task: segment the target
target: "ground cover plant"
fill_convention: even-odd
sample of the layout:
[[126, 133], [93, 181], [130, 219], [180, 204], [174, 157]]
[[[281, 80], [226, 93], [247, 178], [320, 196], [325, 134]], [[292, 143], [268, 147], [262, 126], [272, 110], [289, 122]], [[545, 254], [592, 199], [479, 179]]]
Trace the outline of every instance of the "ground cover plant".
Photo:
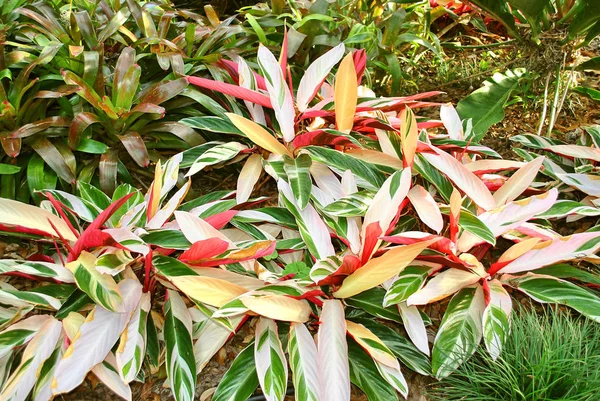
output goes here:
[[[489, 128], [504, 118], [504, 107], [528, 73], [517, 68], [497, 75], [455, 106], [435, 101], [439, 90], [381, 97], [368, 66], [404, 52], [394, 45], [377, 51], [342, 40], [308, 50], [296, 60], [294, 31], [320, 19], [333, 24], [343, 39], [349, 14], [374, 11], [369, 39], [385, 33], [397, 13], [433, 11], [429, 2], [400, 7], [382, 2], [334, 4], [338, 16], [329, 21], [317, 7], [326, 3], [288, 3], [294, 17], [281, 26], [282, 2], [242, 9], [245, 24], [233, 17], [221, 20], [209, 6], [202, 15], [160, 2], [76, 2], [72, 5], [12, 2], [1, 9], [2, 32], [12, 38], [0, 50], [8, 67], [2, 71], [2, 196], [0, 200], [0, 231], [3, 237], [30, 246], [21, 257], [0, 257], [0, 400], [48, 400], [74, 391], [91, 375], [123, 399], [133, 399], [138, 384], [158, 381], [177, 401], [200, 398], [197, 388], [210, 361], [241, 333], [250, 333], [211, 395], [211, 400], [246, 400], [258, 391], [266, 400], [283, 400], [288, 393], [298, 400], [351, 400], [358, 389], [370, 400], [389, 400], [410, 395], [409, 377], [417, 373], [445, 383], [457, 370], [459, 381], [473, 356], [500, 365], [513, 350], [522, 326], [512, 333], [513, 300], [562, 306], [588, 328], [600, 321], [596, 252], [600, 246], [597, 173], [599, 126], [586, 124], [575, 143], [524, 133], [511, 137], [518, 159], [505, 158], [481, 142]], [[235, 182], [224, 179], [214, 191], [197, 184], [223, 167], [237, 171]], [[410, 59], [416, 61], [428, 46], [411, 36]], [[447, 3], [444, 11], [473, 12]], [[563, 223], [586, 222], [571, 229]], [[133, 181], [138, 172], [148, 181]]]

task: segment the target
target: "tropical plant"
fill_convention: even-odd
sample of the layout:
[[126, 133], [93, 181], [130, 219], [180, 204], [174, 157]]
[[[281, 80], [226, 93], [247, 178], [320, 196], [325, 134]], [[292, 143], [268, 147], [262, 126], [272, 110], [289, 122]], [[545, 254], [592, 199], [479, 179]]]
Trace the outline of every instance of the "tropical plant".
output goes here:
[[427, 397], [437, 401], [456, 400], [524, 400], [555, 399], [592, 400], [596, 398], [595, 392], [600, 379], [597, 361], [598, 356], [599, 326], [560, 310], [545, 309], [541, 314], [533, 308], [520, 307], [512, 321], [512, 329], [501, 357], [494, 361], [483, 351], [479, 350], [471, 360], [460, 367], [457, 372], [439, 384], [432, 385]]
[[[75, 389], [91, 371], [121, 397], [131, 399], [130, 381], [155, 373], [164, 365], [175, 400], [193, 400], [197, 376], [212, 357], [248, 320], [256, 320], [254, 341], [238, 355], [216, 389], [213, 400], [248, 399], [259, 384], [267, 400], [283, 400], [288, 384], [288, 363], [297, 400], [349, 400], [352, 382], [372, 400], [388, 400], [409, 391], [400, 364], [419, 373], [447, 377], [473, 354], [482, 338], [492, 358], [497, 360], [510, 335], [511, 287], [538, 302], [564, 304], [595, 321], [600, 321], [600, 296], [584, 287], [599, 285], [597, 275], [574, 266], [571, 261], [594, 261], [600, 234], [594, 229], [563, 238], [545, 223], [560, 194], [554, 182], [535, 181], [540, 168], [554, 158], [533, 157], [526, 163], [502, 159], [491, 149], [469, 143], [455, 108], [442, 104], [439, 122], [419, 121], [413, 110], [433, 104], [418, 101], [429, 93], [406, 98], [362, 98], [360, 89], [361, 53], [350, 53], [341, 61], [332, 90], [324, 81], [345, 50], [340, 46], [309, 68], [296, 90], [283, 79], [286, 69], [264, 46], [257, 58], [262, 75], [254, 74], [242, 59], [228, 65], [239, 85], [187, 76], [189, 83], [216, 91], [211, 98], [221, 115], [183, 120], [206, 135], [227, 133], [239, 137], [239, 142], [209, 142], [184, 151], [156, 165], [154, 180], [145, 195], [126, 184], [116, 188], [111, 198], [85, 182], [78, 183], [78, 196], [59, 190], [43, 190], [40, 208], [9, 200], [0, 200], [0, 230], [35, 239], [42, 251], [26, 260], [1, 260], [1, 274], [24, 276], [39, 284], [23, 290], [2, 281], [0, 296], [0, 355], [8, 365], [0, 397], [24, 400], [31, 392], [41, 400]], [[209, 166], [240, 161], [247, 157], [236, 189], [218, 191], [184, 202], [192, 182], [179, 179], [186, 168], [189, 177]], [[428, 339], [426, 305], [452, 296], [431, 348]], [[263, 167], [279, 188], [276, 205], [267, 197], [251, 198], [256, 178]], [[240, 104], [227, 94], [243, 99], [251, 119], [222, 111], [225, 107], [244, 113]], [[398, 333], [401, 323], [410, 340]]]
[[513, 36], [520, 37], [515, 20], [528, 24], [533, 39], [537, 41], [541, 33], [550, 30], [555, 18], [557, 19], [556, 24], [560, 25], [564, 24], [567, 29], [566, 41], [573, 41], [577, 39], [582, 39], [582, 46], [589, 43], [600, 34], [600, 8], [597, 2], [586, 0], [534, 0], [525, 2], [518, 0], [495, 1], [491, 0], [468, 0], [468, 2], [478, 7], [502, 23]]

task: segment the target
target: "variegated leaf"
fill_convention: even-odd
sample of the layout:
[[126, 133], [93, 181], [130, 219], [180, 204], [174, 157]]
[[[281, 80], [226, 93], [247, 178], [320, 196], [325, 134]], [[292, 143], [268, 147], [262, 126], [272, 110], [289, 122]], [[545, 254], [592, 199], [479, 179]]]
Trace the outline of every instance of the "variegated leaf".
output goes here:
[[53, 318], [46, 320], [24, 350], [19, 366], [16, 368], [5, 384], [0, 394], [0, 401], [24, 401], [32, 390], [39, 376], [42, 365], [52, 354], [59, 339], [62, 331], [62, 327], [61, 322]]
[[421, 288], [422, 285], [426, 279], [431, 268], [424, 266], [418, 266], [407, 266], [404, 270], [400, 272], [387, 291], [383, 303], [384, 307], [390, 306], [405, 301], [408, 297]]
[[252, 154], [246, 161], [241, 171], [237, 181], [236, 201], [238, 204], [246, 202], [249, 198], [253, 190], [255, 185], [259, 178], [262, 171], [262, 156], [259, 154]]
[[13, 324], [6, 329], [0, 332], [0, 358], [8, 355], [13, 348], [27, 344], [35, 335], [51, 316], [48, 315], [35, 315]]
[[512, 301], [510, 296], [497, 279], [489, 281], [488, 285], [490, 293], [490, 299], [483, 313], [483, 336], [486, 348], [494, 360], [498, 358], [507, 339], [510, 333], [510, 317], [512, 309]]
[[482, 316], [485, 306], [483, 291], [481, 286], [461, 289], [450, 301], [435, 339], [432, 355], [432, 364], [433, 372], [438, 379], [444, 378], [451, 374], [456, 368], [470, 357], [476, 349], [482, 337]]
[[94, 366], [103, 361], [117, 341], [130, 319], [131, 314], [139, 303], [142, 293], [142, 285], [135, 279], [125, 279], [119, 283], [119, 290], [123, 297], [123, 313], [117, 313], [109, 311], [100, 306], [96, 306], [88, 315], [76, 334], [75, 339], [70, 345], [57, 366], [52, 383], [52, 393], [55, 395], [71, 391], [83, 381], [86, 375]]
[[265, 397], [267, 401], [283, 401], [287, 387], [287, 380], [288, 376], [287, 363], [278, 335], [277, 326], [273, 320], [265, 318], [260, 318], [256, 326], [255, 340], [254, 344], [255, 350], [255, 362], [259, 381]]
[[340, 198], [330, 203], [323, 208], [323, 212], [331, 216], [344, 217], [364, 216], [373, 200], [373, 193], [366, 191], [360, 191]]
[[176, 401], [194, 401], [196, 382], [196, 365], [194, 357], [192, 338], [192, 320], [183, 300], [179, 294], [175, 291], [167, 290], [168, 297], [165, 306], [165, 316], [164, 337], [166, 349], [166, 366], [167, 374], [174, 397]]
[[330, 71], [341, 59], [344, 53], [345, 48], [343, 43], [339, 44], [315, 60], [306, 70], [299, 83], [296, 99], [297, 107], [300, 112], [304, 112], [307, 108], [309, 103], [314, 97], [322, 83], [327, 77]]
[[430, 354], [429, 349], [428, 338], [424, 321], [420, 312], [416, 306], [407, 306], [406, 302], [402, 302], [398, 304], [398, 309], [402, 318], [403, 325], [412, 342], [420, 351], [429, 356]]
[[278, 187], [280, 194], [280, 198], [288, 209], [294, 216], [298, 225], [300, 233], [308, 248], [312, 255], [318, 259], [322, 259], [335, 254], [328, 229], [319, 215], [312, 205], [308, 205], [302, 210], [297, 204], [291, 188], [283, 179], [278, 180]]
[[469, 271], [460, 270], [455, 268], [451, 268], [440, 273], [437, 273], [433, 278], [429, 280], [425, 286], [411, 295], [407, 299], [407, 305], [423, 305], [434, 302], [454, 294], [461, 289], [465, 287], [473, 284], [480, 280], [480, 276]]
[[508, 281], [509, 285], [524, 293], [536, 301], [543, 303], [554, 303], [569, 306], [585, 316], [595, 321], [600, 323], [600, 298], [594, 293], [565, 280], [551, 276], [529, 273], [520, 277], [503, 277], [501, 281]]
[[410, 201], [422, 222], [439, 234], [444, 225], [442, 216], [439, 207], [431, 195], [426, 189], [419, 185], [417, 185], [410, 189], [407, 195]]
[[100, 273], [96, 268], [97, 259], [93, 254], [83, 251], [77, 260], [68, 263], [65, 267], [73, 273], [77, 286], [99, 305], [110, 311], [119, 312], [123, 312], [123, 300], [117, 284], [111, 275]]
[[331, 401], [350, 401], [350, 376], [348, 356], [348, 345], [346, 339], [346, 324], [343, 305], [339, 300], [326, 300], [324, 302], [320, 317], [320, 324], [317, 338], [318, 348], [317, 362], [319, 379], [319, 399]]
[[317, 370], [317, 349], [314, 341], [310, 333], [304, 324], [300, 323], [292, 322], [290, 326], [288, 345], [288, 351], [295, 393], [295, 399], [298, 401], [319, 401], [319, 376]]
[[242, 151], [248, 149], [248, 147], [238, 142], [231, 142], [215, 146], [204, 153], [194, 161], [185, 177], [192, 176], [205, 168], [205, 167], [224, 162], [232, 159]]
[[295, 138], [295, 129], [294, 125], [295, 119], [295, 113], [292, 95], [286, 83], [282, 69], [274, 56], [262, 43], [259, 47], [257, 61], [264, 76], [267, 88], [275, 114], [285, 141], [290, 142]]
[[290, 186], [294, 195], [297, 204], [300, 210], [304, 210], [309, 203], [312, 187], [312, 182], [310, 173], [310, 169], [312, 162], [310, 155], [305, 153], [299, 155], [294, 159], [285, 159], [284, 168], [288, 178]]
[[146, 351], [147, 319], [151, 309], [150, 298], [150, 293], [143, 293], [139, 303], [134, 311], [126, 328], [121, 335], [119, 346], [116, 352], [116, 364], [118, 368], [118, 372], [125, 383], [129, 383], [135, 379], [142, 365]]
[[0, 274], [12, 273], [16, 272], [39, 277], [55, 279], [55, 280], [66, 283], [74, 283], [75, 281], [72, 273], [62, 265], [54, 263], [33, 261], [26, 261], [7, 259], [2, 259], [0, 262]]

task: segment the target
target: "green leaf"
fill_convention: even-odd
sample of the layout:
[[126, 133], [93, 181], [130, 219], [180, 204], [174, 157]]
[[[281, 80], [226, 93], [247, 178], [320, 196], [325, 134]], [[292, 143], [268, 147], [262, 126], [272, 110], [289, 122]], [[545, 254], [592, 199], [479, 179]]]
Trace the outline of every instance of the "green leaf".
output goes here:
[[580, 313], [597, 322], [600, 322], [600, 298], [594, 293], [567, 281], [555, 277], [529, 273], [521, 277], [509, 279], [509, 284], [518, 290], [533, 298], [535, 301], [543, 303], [555, 303], [565, 305], [574, 309]]
[[[504, 107], [512, 92], [518, 87], [520, 80], [526, 76], [526, 70], [522, 69], [517, 69], [513, 70], [507, 70], [505, 74], [500, 73], [496, 73], [489, 79], [485, 81], [483, 87], [475, 91], [459, 102], [456, 109], [462, 120], [472, 119], [473, 127], [472, 135], [469, 139], [476, 143], [482, 139], [492, 125], [501, 121], [504, 117]], [[499, 4], [503, 3], [495, 0], [489, 0], [489, 3]]]
[[390, 401], [398, 398], [394, 389], [380, 374], [375, 364], [369, 354], [365, 351], [353, 340], [348, 340], [348, 348], [350, 367], [350, 374], [351, 382], [360, 388], [367, 396], [369, 401]]
[[344, 171], [349, 170], [356, 176], [358, 186], [377, 191], [383, 184], [385, 180], [385, 176], [374, 167], [372, 165], [341, 152], [323, 147], [309, 146], [303, 148], [311, 155], [313, 160], [323, 163], [334, 170], [341, 175]]
[[375, 287], [370, 289], [345, 300], [346, 304], [353, 307], [365, 310], [368, 313], [372, 315], [383, 319], [401, 322], [402, 320], [397, 309], [393, 307], [383, 308], [383, 300], [385, 296], [385, 290], [379, 287]]
[[298, 205], [301, 210], [305, 209], [309, 202], [312, 188], [312, 181], [310, 173], [310, 167], [312, 163], [310, 155], [306, 154], [301, 154], [295, 159], [285, 157], [284, 168], [289, 180], [290, 186]]
[[592, 100], [599, 102], [600, 102], [600, 91], [596, 89], [588, 87], [578, 86], [574, 88], [573, 87], [573, 91], [589, 96]]
[[450, 301], [435, 339], [432, 355], [432, 364], [433, 372], [438, 379], [444, 378], [451, 374], [454, 370], [474, 353], [482, 337], [482, 316], [485, 306], [482, 287], [461, 289]]
[[180, 295], [176, 291], [168, 290], [168, 298], [165, 304], [165, 316], [164, 337], [166, 349], [166, 361], [167, 377], [169, 378], [174, 397], [176, 401], [194, 401], [196, 382], [196, 366], [194, 357], [192, 337], [192, 321], [184, 302]]
[[496, 20], [502, 23], [508, 30], [513, 36], [519, 37], [516, 27], [514, 17], [511, 12], [509, 6], [508, 2], [504, 1], [490, 0], [471, 0], [471, 2], [492, 16]]
[[568, 264], [558, 264], [538, 269], [534, 272], [537, 274], [547, 275], [562, 279], [566, 279], [569, 278], [577, 280], [587, 284], [591, 284], [595, 286], [600, 286], [600, 275]]
[[338, 199], [328, 205], [322, 210], [327, 214], [338, 217], [349, 217], [364, 216], [370, 205], [373, 199], [373, 193], [368, 191], [360, 191]]
[[254, 344], [250, 343], [245, 349], [240, 352], [230, 367], [221, 380], [213, 396], [212, 401], [229, 401], [246, 400], [252, 395], [258, 386], [259, 382], [254, 361]]
[[430, 267], [420, 266], [407, 266], [398, 276], [398, 277], [392, 284], [386, 293], [382, 304], [387, 307], [388, 306], [394, 305], [404, 301], [411, 295], [418, 290], [426, 279], [430, 270]]
[[0, 175], [8, 175], [18, 173], [21, 169], [21, 167], [13, 165], [8, 164], [0, 163]]
[[486, 347], [488, 351], [494, 360], [498, 358], [505, 343], [510, 333], [510, 316], [512, 308], [512, 302], [510, 296], [506, 291], [498, 280], [493, 280], [488, 283], [490, 294], [489, 302], [484, 311], [483, 316], [483, 336]]

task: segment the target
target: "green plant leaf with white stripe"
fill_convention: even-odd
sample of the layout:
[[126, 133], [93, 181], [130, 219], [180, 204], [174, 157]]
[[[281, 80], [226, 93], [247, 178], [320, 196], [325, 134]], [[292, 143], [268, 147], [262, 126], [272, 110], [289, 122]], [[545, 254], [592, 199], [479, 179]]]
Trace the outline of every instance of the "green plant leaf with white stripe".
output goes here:
[[38, 332], [32, 339], [24, 350], [19, 366], [13, 372], [5, 384], [0, 394], [0, 401], [24, 401], [32, 390], [39, 376], [40, 370], [44, 362], [51, 356], [60, 337], [62, 332], [62, 327], [61, 322], [51, 317], [41, 326]]
[[319, 378], [317, 370], [317, 349], [312, 336], [304, 324], [295, 322], [292, 322], [290, 326], [288, 345], [288, 351], [292, 373], [295, 395], [297, 401], [319, 401]]
[[123, 312], [123, 300], [117, 284], [111, 275], [100, 273], [96, 268], [96, 257], [89, 252], [83, 251], [77, 260], [69, 263], [66, 266], [74, 275], [77, 286], [99, 305], [110, 311], [119, 312]]
[[27, 344], [32, 339], [42, 326], [51, 317], [48, 315], [35, 315], [18, 322], [12, 325], [6, 329], [0, 332], [0, 358], [8, 355], [13, 348]]
[[121, 335], [119, 346], [115, 353], [118, 372], [124, 382], [129, 383], [134, 380], [142, 365], [146, 351], [147, 319], [151, 308], [150, 293], [143, 293], [139, 303], [134, 311], [126, 328]]
[[284, 168], [288, 178], [290, 186], [294, 195], [297, 204], [300, 210], [304, 210], [309, 203], [312, 187], [312, 181], [310, 173], [310, 169], [312, 162], [310, 155], [306, 154], [300, 154], [297, 158], [293, 159], [285, 157]]
[[481, 286], [462, 288], [450, 301], [435, 339], [432, 355], [432, 364], [433, 372], [438, 379], [444, 378], [451, 374], [454, 370], [474, 353], [482, 337], [482, 316], [485, 306], [483, 291]]
[[323, 208], [323, 212], [332, 216], [341, 217], [351, 217], [364, 216], [368, 209], [373, 199], [374, 194], [369, 191], [360, 191], [338, 199], [330, 203]]
[[15, 273], [22, 273], [38, 277], [55, 279], [55, 280], [66, 283], [74, 283], [75, 281], [72, 273], [62, 265], [48, 262], [26, 261], [18, 260], [4, 259], [0, 261], [0, 274]]
[[422, 285], [428, 276], [428, 272], [432, 269], [430, 267], [422, 266], [407, 266], [404, 270], [400, 272], [387, 291], [383, 301], [383, 306], [386, 307], [405, 301], [411, 295], [421, 288]]
[[176, 401], [194, 401], [196, 382], [196, 365], [194, 357], [192, 338], [192, 321], [189, 313], [182, 298], [176, 291], [168, 290], [167, 292], [168, 298], [165, 304], [165, 316], [164, 337], [166, 349], [166, 365], [167, 373], [173, 394]]
[[237, 355], [231, 366], [220, 381], [211, 401], [230, 401], [247, 400], [255, 391], [259, 383], [257, 375], [256, 366], [254, 362], [254, 344], [251, 343]]
[[232, 159], [242, 151], [248, 149], [248, 147], [238, 142], [231, 142], [215, 146], [204, 153], [193, 162], [186, 176], [187, 177], [194, 175], [208, 166], [227, 161]]
[[574, 309], [585, 316], [595, 321], [600, 323], [600, 297], [588, 290], [567, 281], [551, 276], [529, 273], [520, 277], [503, 276], [501, 281], [508, 281], [509, 285], [524, 293], [536, 301], [543, 303], [553, 303], [565, 305]]
[[500, 281], [496, 280], [489, 281], [488, 285], [490, 293], [490, 300], [483, 313], [483, 337], [486, 348], [494, 360], [498, 358], [505, 343], [510, 333], [510, 316], [512, 309], [512, 301], [510, 296], [503, 287]]
[[320, 387], [319, 399], [331, 401], [350, 401], [350, 371], [348, 357], [348, 345], [346, 339], [346, 324], [343, 305], [339, 300], [325, 300], [323, 306], [320, 317], [320, 323], [317, 340], [318, 344], [318, 350], [317, 363], [320, 382], [319, 389]]
[[259, 321], [256, 326], [255, 340], [254, 344], [255, 350], [255, 362], [259, 381], [265, 397], [269, 401], [283, 401], [286, 392], [288, 375], [287, 363], [278, 334], [277, 325], [273, 320], [262, 317]]

